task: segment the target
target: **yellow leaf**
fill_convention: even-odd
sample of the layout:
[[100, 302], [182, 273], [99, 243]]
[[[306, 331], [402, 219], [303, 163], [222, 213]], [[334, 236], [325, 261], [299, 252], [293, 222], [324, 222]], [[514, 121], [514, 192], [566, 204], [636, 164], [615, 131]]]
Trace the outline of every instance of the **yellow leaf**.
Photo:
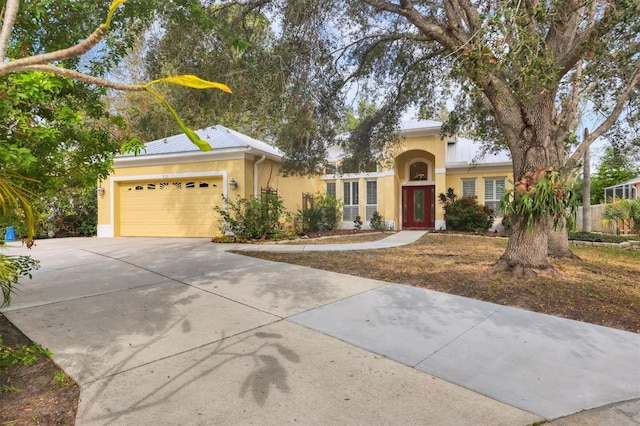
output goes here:
[[194, 75], [178, 75], [180, 76], [175, 76], [163, 78], [151, 81], [144, 86], [148, 87], [156, 83], [163, 83], [161, 82], [177, 84], [188, 87], [199, 89], [205, 89], [214, 88], [219, 89], [227, 93], [232, 93], [228, 86], [225, 85], [225, 84], [204, 80]]
[[208, 143], [202, 139], [191, 129], [184, 123], [178, 115], [174, 108], [158, 93], [154, 91], [147, 86], [145, 90], [154, 96], [164, 105], [174, 118], [174, 119], [179, 126], [192, 143], [196, 145], [202, 152], [211, 151], [212, 147]]
[[120, 5], [126, 2], [128, 0], [114, 0], [110, 6], [109, 8], [109, 12], [111, 13]]
[[128, 0], [114, 0], [111, 4], [109, 8], [109, 12], [107, 16], [107, 18], [104, 25], [105, 25], [108, 30], [110, 27], [113, 16], [117, 7], [126, 2]]

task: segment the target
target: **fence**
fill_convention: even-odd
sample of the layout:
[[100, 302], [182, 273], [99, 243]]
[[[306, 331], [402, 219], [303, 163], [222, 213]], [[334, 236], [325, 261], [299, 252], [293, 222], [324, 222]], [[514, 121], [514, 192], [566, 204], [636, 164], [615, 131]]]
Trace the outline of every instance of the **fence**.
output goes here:
[[[603, 225], [602, 215], [606, 205], [604, 204], [599, 204], [590, 206], [591, 212], [591, 232], [599, 232], [613, 234], [628, 234], [633, 232], [629, 223], [618, 223], [618, 226], [614, 225]], [[576, 225], [576, 231], [583, 231], [583, 205], [577, 208]]]

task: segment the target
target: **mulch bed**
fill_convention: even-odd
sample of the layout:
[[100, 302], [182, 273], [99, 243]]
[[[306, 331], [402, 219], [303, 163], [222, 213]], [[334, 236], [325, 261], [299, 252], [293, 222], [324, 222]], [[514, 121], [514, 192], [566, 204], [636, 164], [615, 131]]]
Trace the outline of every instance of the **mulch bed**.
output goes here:
[[[66, 375], [63, 384], [53, 379], [63, 371], [50, 359], [42, 357], [30, 366], [13, 366], [0, 371], [0, 425], [74, 425], [77, 411], [80, 391], [79, 386]], [[5, 316], [0, 313], [0, 332], [4, 346], [15, 348], [25, 345], [30, 346], [34, 343], [11, 323]]]

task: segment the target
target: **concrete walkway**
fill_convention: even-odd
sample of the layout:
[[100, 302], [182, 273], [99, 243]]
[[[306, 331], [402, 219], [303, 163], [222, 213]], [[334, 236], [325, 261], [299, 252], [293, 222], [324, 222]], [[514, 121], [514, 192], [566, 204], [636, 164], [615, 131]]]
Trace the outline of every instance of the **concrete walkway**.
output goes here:
[[[53, 350], [55, 361], [82, 386], [77, 425], [237, 424], [462, 425], [526, 425], [555, 418], [555, 424], [640, 424], [640, 335], [426, 290], [256, 259], [225, 252], [227, 245], [215, 245], [204, 239], [121, 238], [44, 240], [28, 253], [40, 258], [43, 266], [23, 286], [5, 315], [32, 339]], [[26, 247], [7, 248], [8, 254], [27, 254]], [[603, 407], [566, 418], [562, 417], [598, 406]], [[410, 234], [397, 233], [396, 240]]]

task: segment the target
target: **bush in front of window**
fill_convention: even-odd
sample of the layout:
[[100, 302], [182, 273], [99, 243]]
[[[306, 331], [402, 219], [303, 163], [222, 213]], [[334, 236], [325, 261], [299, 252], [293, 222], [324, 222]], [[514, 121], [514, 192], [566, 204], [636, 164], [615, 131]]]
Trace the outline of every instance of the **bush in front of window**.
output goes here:
[[386, 223], [383, 216], [377, 211], [375, 211], [370, 219], [370, 225], [371, 229], [382, 232], [385, 232], [387, 229]]
[[302, 224], [302, 232], [322, 232], [336, 228], [341, 217], [342, 203], [330, 194], [318, 192], [313, 197], [313, 201], [306, 208], [298, 209], [297, 215]]
[[494, 211], [486, 206], [478, 205], [476, 197], [468, 197], [458, 198], [453, 189], [448, 187], [447, 193], [443, 193], [439, 194], [439, 199], [443, 207], [447, 231], [448, 230], [471, 232], [486, 232], [493, 226], [494, 220]]

